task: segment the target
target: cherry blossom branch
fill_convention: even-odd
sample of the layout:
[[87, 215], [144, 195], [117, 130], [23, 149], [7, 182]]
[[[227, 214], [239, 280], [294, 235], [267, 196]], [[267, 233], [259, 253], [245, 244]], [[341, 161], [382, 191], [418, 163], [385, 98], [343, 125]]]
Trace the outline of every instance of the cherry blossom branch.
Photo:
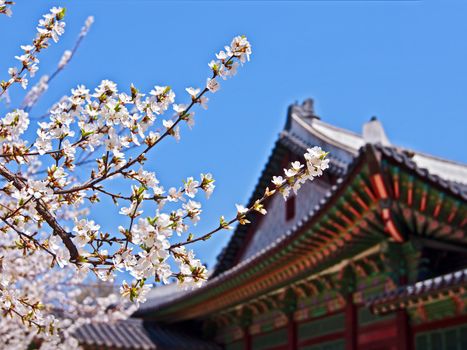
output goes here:
[[[57, 234], [62, 240], [66, 247], [69, 251], [70, 255], [70, 262], [78, 262], [79, 258], [79, 253], [76, 247], [73, 243], [69, 235], [60, 225], [57, 221], [55, 217], [45, 208], [39, 199], [36, 203], [35, 209], [48, 224], [52, 229], [54, 234]], [[7, 169], [4, 165], [0, 164], [0, 174], [13, 184], [19, 191], [25, 188], [25, 184], [14, 174]]]
[[[179, 114], [176, 120], [158, 139], [151, 143], [136, 157], [131, 160], [129, 160], [126, 164], [112, 172], [106, 173], [102, 176], [91, 180], [86, 183], [79, 185], [77, 185], [69, 189], [61, 190], [54, 192], [57, 194], [63, 194], [75, 192], [84, 190], [93, 186], [105, 180], [106, 179], [122, 173], [122, 172], [138, 162], [142, 162], [146, 154], [165, 138], [170, 135], [173, 135], [175, 129], [180, 122], [188, 117], [189, 113], [193, 106], [201, 100], [203, 96], [209, 90], [206, 86], [197, 96], [193, 98], [191, 102], [186, 109]], [[225, 64], [229, 64], [237, 56], [230, 56]], [[214, 71], [212, 76], [211, 81], [217, 77], [219, 71]], [[74, 144], [75, 147], [78, 144]]]
[[[21, 210], [27, 206], [27, 204], [32, 201], [34, 197], [32, 196], [25, 201], [24, 202], [23, 204], [19, 206], [14, 210], [13, 211], [8, 208], [10, 211], [11, 212], [0, 220], [6, 220], [16, 215]], [[1, 206], [5, 208], [7, 208], [3, 206], [3, 205]]]
[[274, 177], [275, 189], [271, 190], [266, 188], [264, 195], [255, 201], [254, 204], [247, 208], [237, 205], [237, 215], [229, 221], [225, 221], [223, 215], [220, 220], [220, 224], [215, 228], [207, 233], [197, 238], [193, 239], [193, 238], [183, 242], [179, 242], [171, 245], [170, 249], [188, 245], [197, 242], [207, 240], [215, 233], [225, 229], [231, 229], [231, 225], [238, 221], [242, 226], [250, 222], [246, 218], [248, 213], [255, 211], [265, 215], [266, 211], [263, 204], [267, 199], [278, 193], [282, 193], [286, 198], [291, 190], [298, 182], [299, 184], [305, 179], [313, 179], [311, 172], [322, 171], [328, 167], [328, 161], [325, 161], [326, 154], [315, 149], [315, 153], [314, 157], [317, 158], [313, 163], [309, 163], [306, 168], [301, 167], [300, 164], [292, 164], [292, 170], [296, 167], [294, 171], [286, 171], [289, 175], [286, 180], [282, 180], [282, 178]]
[[39, 21], [38, 33], [32, 44], [20, 47], [25, 51], [23, 55], [15, 57], [22, 63], [21, 69], [13, 68], [9, 68], [10, 79], [7, 81], [2, 81], [0, 84], [0, 97], [5, 93], [12, 84], [20, 82], [25, 89], [29, 81], [24, 77], [27, 75], [21, 76], [23, 72], [27, 71], [30, 75], [32, 77], [38, 69], [37, 62], [39, 62], [36, 56], [41, 50], [49, 46], [48, 42], [51, 37], [57, 43], [59, 35], [63, 35], [65, 23], [62, 21], [65, 15], [65, 8], [52, 8], [50, 13], [43, 16], [44, 18]]
[[15, 226], [11, 224], [6, 220], [2, 218], [0, 220], [2, 220], [6, 225], [12, 229], [20, 236], [24, 239], [25, 238], [32, 242], [35, 246], [40, 248], [42, 249], [53, 257], [53, 262], [55, 262], [57, 258], [56, 254], [51, 251], [31, 235], [25, 233], [18, 230]]
[[[40, 98], [48, 89], [50, 84], [56, 77], [61, 72], [62, 72], [72, 59], [76, 53], [80, 45], [87, 34], [94, 20], [93, 16], [89, 16], [86, 20], [76, 41], [72, 49], [64, 51], [64, 52], [58, 64], [56, 69], [50, 76], [44, 75], [40, 80], [28, 93], [23, 100], [20, 108], [27, 112], [30, 112], [35, 104], [37, 103]], [[45, 116], [49, 116], [48, 112]]]

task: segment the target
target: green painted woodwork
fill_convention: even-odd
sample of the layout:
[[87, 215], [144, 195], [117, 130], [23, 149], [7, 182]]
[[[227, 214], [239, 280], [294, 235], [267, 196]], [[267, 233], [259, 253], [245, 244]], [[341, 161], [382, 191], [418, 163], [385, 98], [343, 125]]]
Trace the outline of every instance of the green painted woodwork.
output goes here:
[[243, 308], [242, 312], [239, 319], [239, 324], [242, 328], [250, 326], [252, 323], [253, 313], [251, 309], [249, 308]]
[[318, 317], [326, 315], [328, 311], [326, 304], [321, 304], [309, 310], [309, 317]]
[[387, 242], [383, 248], [383, 251], [386, 262], [386, 266], [389, 277], [393, 280], [395, 284], [399, 285], [403, 277], [407, 278], [409, 283], [413, 283], [416, 282], [418, 267], [420, 253], [411, 241], [402, 244], [398, 243]]
[[333, 333], [344, 330], [345, 324], [345, 317], [343, 313], [339, 313], [331, 316], [298, 324], [298, 338], [300, 341], [324, 335]]
[[281, 329], [277, 330], [264, 334], [260, 334], [252, 336], [252, 348], [255, 350], [263, 350], [275, 347], [282, 345], [287, 344], [288, 336], [286, 327]]
[[279, 310], [275, 309], [271, 309], [270, 311], [267, 311], [253, 316], [252, 323], [254, 324], [261, 323], [269, 321], [271, 322], [272, 321], [281, 315], [283, 313]]
[[252, 325], [259, 325], [261, 333], [262, 332], [268, 332], [277, 328], [276, 321], [277, 321], [279, 317], [283, 316], [283, 315], [282, 311], [278, 310], [270, 310], [272, 311], [265, 312], [265, 313], [254, 316], [252, 321]]
[[274, 322], [268, 322], [263, 324], [262, 324], [260, 328], [262, 334], [264, 332], [269, 332], [275, 329]]
[[372, 313], [369, 308], [365, 307], [361, 308], [359, 308], [358, 313], [358, 326], [362, 326], [392, 319], [395, 317], [395, 313], [391, 313], [384, 315], [377, 315]]
[[356, 279], [355, 272], [351, 265], [346, 265], [348, 266], [345, 266], [340, 277], [340, 280], [339, 289], [342, 295], [346, 296], [352, 293], [356, 290]]
[[420, 257], [420, 253], [416, 246], [410, 241], [404, 243], [402, 248], [405, 260], [405, 271], [408, 283], [414, 283], [417, 281], [418, 273], [418, 268]]
[[457, 316], [459, 311], [461, 315], [467, 313], [467, 292], [463, 293], [465, 294], [458, 296], [460, 297], [460, 301], [465, 306], [459, 310], [457, 305], [455, 301], [451, 298], [447, 297], [430, 302], [426, 301], [423, 305], [423, 314], [418, 307], [412, 307], [408, 309], [412, 324], [419, 324], [424, 323], [428, 321], [439, 320], [449, 317]]
[[429, 217], [433, 213], [437, 204], [441, 202], [442, 204], [441, 210], [438, 219], [442, 221], [447, 219], [453, 209], [458, 207], [460, 211], [452, 223], [456, 227], [461, 221], [467, 206], [458, 199], [439, 190], [439, 188], [435, 187], [404, 170], [402, 170], [398, 167], [390, 164], [384, 160], [382, 161], [383, 171], [387, 172], [394, 178], [398, 178], [399, 180], [400, 196], [399, 201], [403, 203], [408, 203], [407, 190], [411, 185], [413, 189], [412, 206], [414, 210], [419, 210], [423, 194], [426, 193], [426, 207], [425, 212], [427, 212]]
[[447, 298], [447, 299], [425, 304], [425, 311], [429, 320], [436, 320], [454, 316], [456, 315], [456, 304], [451, 298]]
[[290, 315], [294, 313], [297, 308], [297, 297], [295, 293], [292, 288], [288, 288], [285, 293], [284, 299], [282, 301], [281, 309], [286, 315]]
[[426, 211], [429, 213], [433, 213], [437, 204], [438, 200], [440, 200], [440, 194], [436, 191], [434, 189], [430, 188], [427, 198]]
[[244, 344], [243, 340], [241, 340], [228, 344], [226, 344], [224, 348], [226, 349], [224, 350], [243, 350], [244, 348]]
[[362, 293], [362, 298], [366, 299], [379, 294], [385, 291], [387, 280], [388, 282], [388, 275], [385, 273], [363, 278], [357, 278], [357, 290]]
[[334, 290], [329, 290], [331, 291], [325, 291], [318, 295], [305, 298], [301, 298], [298, 300], [298, 304], [300, 308], [311, 306], [315, 307], [315, 306], [333, 299], [337, 298], [339, 294], [338, 291]]
[[415, 350], [463, 350], [467, 349], [467, 325], [462, 326], [454, 327], [427, 332], [424, 332], [416, 335], [415, 340]]
[[345, 341], [343, 340], [339, 340], [335, 341], [327, 342], [323, 343], [309, 346], [305, 346], [299, 347], [299, 350], [345, 350]]

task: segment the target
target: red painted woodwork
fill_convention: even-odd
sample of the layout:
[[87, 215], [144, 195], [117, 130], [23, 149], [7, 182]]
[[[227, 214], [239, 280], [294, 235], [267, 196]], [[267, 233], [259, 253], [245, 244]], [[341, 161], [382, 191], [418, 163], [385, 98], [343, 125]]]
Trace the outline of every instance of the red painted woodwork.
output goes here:
[[250, 333], [248, 327], [245, 327], [243, 334], [244, 347], [244, 350], [252, 350], [252, 338]]
[[385, 228], [388, 232], [394, 239], [397, 242], [403, 242], [403, 238], [402, 236], [395, 225], [392, 219], [389, 219], [385, 224]]
[[358, 321], [357, 308], [353, 301], [353, 297], [351, 293], [346, 297], [345, 316], [345, 329], [344, 334], [346, 346], [345, 349], [348, 350], [357, 350]]
[[396, 325], [392, 324], [391, 326], [385, 325], [372, 330], [367, 330], [361, 333], [358, 338], [358, 342], [361, 347], [369, 346], [369, 344], [373, 343], [377, 343], [381, 341], [386, 341], [386, 338], [393, 338], [397, 336], [397, 329]]
[[317, 344], [324, 343], [341, 339], [345, 336], [344, 332], [338, 332], [330, 334], [329, 334], [298, 342], [299, 347], [310, 346]]
[[417, 333], [421, 332], [425, 332], [439, 329], [444, 328], [452, 327], [463, 324], [467, 324], [467, 315], [459, 316], [425, 323], [412, 327], [413, 339]]
[[363, 327], [359, 328], [358, 341], [358, 349], [373, 350], [400, 350], [398, 346], [398, 342], [397, 338], [398, 334], [396, 319], [390, 319], [392, 320], [380, 322]]
[[297, 338], [297, 325], [292, 315], [289, 318], [289, 319], [287, 327], [288, 333], [288, 343], [287, 350], [296, 350], [298, 349]]
[[373, 187], [378, 195], [378, 197], [382, 199], [387, 199], [388, 195], [382, 176], [378, 173], [373, 175], [370, 180], [372, 184]]
[[275, 347], [272, 348], [268, 348], [268, 350], [288, 350], [288, 349], [287, 345], [283, 345]]
[[405, 309], [396, 311], [397, 340], [398, 342], [398, 350], [411, 350], [412, 348], [410, 325], [409, 317]]

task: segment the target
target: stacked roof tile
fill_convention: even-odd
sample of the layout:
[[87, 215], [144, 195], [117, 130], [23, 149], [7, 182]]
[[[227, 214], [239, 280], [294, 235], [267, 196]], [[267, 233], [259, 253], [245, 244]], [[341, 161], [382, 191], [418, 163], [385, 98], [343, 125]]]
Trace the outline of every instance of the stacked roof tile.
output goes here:
[[103, 348], [127, 350], [171, 350], [175, 349], [180, 350], [216, 350], [220, 349], [218, 345], [201, 339], [192, 335], [188, 335], [186, 331], [182, 332], [168, 326], [163, 327], [154, 323], [132, 318], [124, 321], [120, 321], [112, 323], [95, 323], [85, 324], [76, 331], [75, 335], [82, 346], [86, 349], [99, 349]]

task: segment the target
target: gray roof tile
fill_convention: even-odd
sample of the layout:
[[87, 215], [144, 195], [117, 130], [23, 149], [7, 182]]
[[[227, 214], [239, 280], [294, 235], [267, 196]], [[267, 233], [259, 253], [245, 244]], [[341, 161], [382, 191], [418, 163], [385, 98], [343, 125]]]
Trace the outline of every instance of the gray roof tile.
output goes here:
[[125, 350], [151, 350], [155, 349], [166, 350], [172, 350], [176, 349], [181, 350], [188, 349], [211, 350], [218, 350], [219, 348], [216, 344], [197, 338], [190, 334], [186, 334], [183, 330], [170, 328], [169, 326], [161, 326], [154, 323], [132, 318], [127, 320], [110, 323], [92, 323], [86, 324], [76, 330], [75, 335], [82, 346], [87, 347], [103, 346], [108, 347]]

